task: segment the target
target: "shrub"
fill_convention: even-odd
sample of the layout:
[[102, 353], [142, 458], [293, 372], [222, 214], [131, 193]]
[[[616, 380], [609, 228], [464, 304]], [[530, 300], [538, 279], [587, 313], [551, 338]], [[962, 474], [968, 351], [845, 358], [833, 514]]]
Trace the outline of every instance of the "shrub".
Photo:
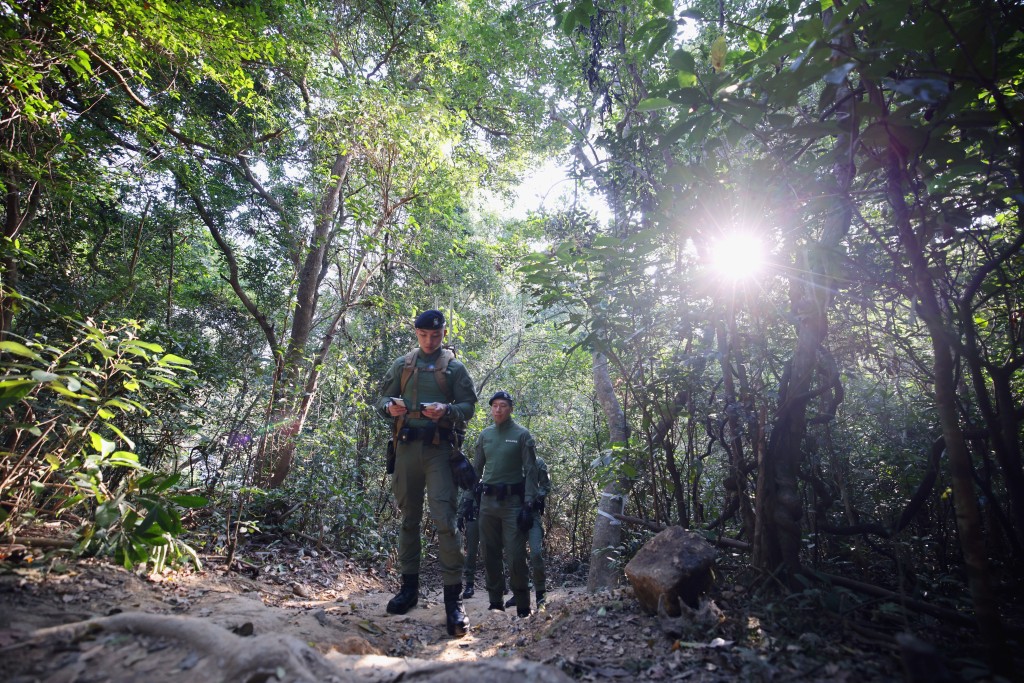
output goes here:
[[132, 320], [105, 324], [54, 316], [55, 334], [0, 341], [0, 491], [0, 529], [11, 535], [37, 520], [71, 517], [78, 519], [78, 552], [111, 552], [126, 567], [150, 562], [160, 568], [165, 562], [187, 557], [197, 561], [194, 552], [176, 537], [182, 532], [179, 508], [205, 505], [205, 499], [172, 491], [180, 476], [151, 472], [139, 462], [135, 442], [126, 435], [126, 425], [133, 421], [160, 422], [148, 406], [181, 392], [180, 376], [190, 374], [189, 361], [139, 338], [140, 325]]

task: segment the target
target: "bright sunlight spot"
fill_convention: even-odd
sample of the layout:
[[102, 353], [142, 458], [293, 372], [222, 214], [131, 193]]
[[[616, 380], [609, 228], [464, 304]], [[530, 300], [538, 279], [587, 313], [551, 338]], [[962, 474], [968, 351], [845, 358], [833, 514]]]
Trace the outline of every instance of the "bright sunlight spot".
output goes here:
[[758, 276], [763, 272], [766, 261], [765, 246], [759, 238], [749, 233], [735, 233], [721, 238], [712, 245], [710, 253], [710, 264], [715, 273], [721, 277], [734, 281], [749, 280]]

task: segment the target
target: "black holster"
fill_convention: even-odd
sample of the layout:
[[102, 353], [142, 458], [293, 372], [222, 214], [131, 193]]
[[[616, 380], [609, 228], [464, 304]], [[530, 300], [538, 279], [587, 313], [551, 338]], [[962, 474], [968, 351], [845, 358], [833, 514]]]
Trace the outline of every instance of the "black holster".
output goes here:
[[394, 439], [393, 437], [388, 440], [386, 455], [386, 474], [393, 474], [395, 469], [396, 453]]

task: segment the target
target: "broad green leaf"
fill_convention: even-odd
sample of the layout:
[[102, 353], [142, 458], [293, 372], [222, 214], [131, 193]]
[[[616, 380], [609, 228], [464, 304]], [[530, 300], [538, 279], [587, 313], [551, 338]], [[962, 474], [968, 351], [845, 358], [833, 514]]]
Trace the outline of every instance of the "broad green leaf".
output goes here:
[[175, 474], [168, 476], [155, 488], [155, 492], [160, 492], [168, 489], [179, 482], [182, 476], [180, 472]]
[[96, 350], [106, 359], [112, 358], [116, 355], [115, 352], [110, 349], [104, 345], [99, 343], [93, 343], [92, 347]]
[[134, 441], [125, 435], [118, 427], [113, 424], [109, 422], [105, 422], [104, 425], [117, 435], [120, 438], [131, 448], [134, 449], [135, 445]]
[[85, 400], [96, 400], [95, 398], [84, 393], [78, 393], [70, 390], [59, 382], [52, 382], [45, 385], [45, 387], [57, 393], [69, 398]]
[[160, 517], [162, 508], [158, 505], [154, 505], [149, 510], [142, 522], [133, 529], [133, 533], [138, 536], [144, 534], [157, 522], [159, 517]]
[[39, 361], [43, 361], [42, 357], [37, 353], [21, 343], [12, 341], [0, 341], [0, 352], [5, 352]]
[[676, 76], [678, 84], [681, 88], [692, 88], [697, 82], [697, 77], [694, 73], [685, 71], [679, 71]]
[[189, 365], [194, 364], [189, 360], [174, 354], [166, 354], [160, 358], [159, 362], [162, 364]]
[[115, 442], [104, 438], [99, 434], [93, 431], [89, 431], [89, 439], [94, 450], [103, 457], [108, 456], [113, 453], [117, 446]]
[[849, 62], [834, 68], [824, 76], [824, 80], [828, 83], [835, 85], [842, 83], [848, 75], [856, 66], [854, 62]]
[[134, 469], [141, 469], [142, 467], [139, 462], [137, 454], [126, 451], [116, 451], [111, 454], [108, 462], [112, 465], [127, 467]]
[[672, 0], [653, 0], [652, 4], [655, 9], [663, 14], [671, 16], [673, 13], [674, 9]]
[[99, 529], [106, 529], [112, 526], [120, 517], [120, 511], [117, 505], [112, 501], [101, 504], [97, 508], [94, 519], [95, 526]]
[[673, 92], [669, 94], [669, 99], [674, 103], [688, 107], [697, 106], [705, 102], [705, 95], [700, 89], [693, 87], [687, 87]]
[[164, 349], [160, 345], [135, 339], [130, 339], [122, 342], [123, 345], [143, 348], [154, 353], [162, 353]]
[[126, 345], [122, 347], [121, 351], [126, 354], [135, 356], [146, 360], [150, 360], [150, 354], [146, 352], [146, 350], [137, 347], [133, 345]]
[[669, 63], [670, 67], [678, 71], [682, 71], [691, 74], [696, 73], [696, 62], [694, 56], [686, 49], [680, 48], [675, 51], [670, 58]]
[[670, 100], [663, 97], [652, 97], [640, 101], [636, 106], [636, 111], [652, 111], [677, 106]]
[[657, 33], [645, 50], [644, 57], [649, 62], [654, 56], [675, 34], [677, 27], [675, 22], [671, 21]]
[[111, 398], [103, 404], [106, 406], [112, 406], [120, 409], [125, 412], [132, 412], [135, 410], [135, 406], [126, 401], [115, 398]]
[[883, 82], [885, 86], [903, 95], [927, 104], [935, 104], [947, 97], [950, 91], [949, 83], [945, 80], [925, 78], [913, 78], [897, 81], [887, 79]]
[[202, 507], [208, 504], [209, 500], [202, 496], [181, 494], [169, 496], [171, 500], [181, 507], [188, 508], [197, 508]]
[[25, 398], [38, 383], [36, 381], [27, 379], [17, 379], [15, 380], [8, 380], [0, 382], [0, 409], [10, 406]]

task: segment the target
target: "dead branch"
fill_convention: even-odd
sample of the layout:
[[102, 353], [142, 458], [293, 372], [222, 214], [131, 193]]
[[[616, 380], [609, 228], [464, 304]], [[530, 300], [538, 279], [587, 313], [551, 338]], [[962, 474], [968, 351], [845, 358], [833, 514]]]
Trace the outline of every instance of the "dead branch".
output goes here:
[[912, 610], [965, 626], [972, 627], [976, 625], [974, 618], [958, 611], [940, 607], [914, 599], [890, 590], [844, 577], [803, 569], [800, 573], [804, 576], [813, 580], [821, 581], [869, 595], [886, 599]]

